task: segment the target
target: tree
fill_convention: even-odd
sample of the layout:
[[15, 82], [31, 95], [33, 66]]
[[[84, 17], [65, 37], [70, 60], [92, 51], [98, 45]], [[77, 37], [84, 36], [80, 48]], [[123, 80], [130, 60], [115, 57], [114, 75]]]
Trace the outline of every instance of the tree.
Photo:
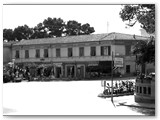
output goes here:
[[87, 34], [87, 35], [92, 33], [96, 31], [93, 29], [95, 28], [91, 27], [90, 26], [87, 22], [85, 25], [84, 23], [81, 27], [81, 33], [79, 34]]
[[[128, 23], [127, 25], [132, 27], [133, 26], [138, 22], [140, 23], [142, 28], [146, 30], [147, 33], [151, 34], [155, 34], [155, 5], [153, 4], [142, 4], [138, 5], [125, 5], [123, 9], [120, 12], [120, 16], [123, 21], [127, 21]], [[136, 62], [139, 64], [143, 65], [145, 63], [155, 63], [155, 38], [152, 36], [151, 36], [149, 41], [140, 41], [136, 44], [133, 52], [137, 57]]]
[[48, 17], [46, 20], [45, 18], [43, 22], [36, 25], [35, 27], [31, 28], [30, 28], [26, 25], [22, 26], [18, 26], [18, 27], [14, 29], [14, 31], [10, 29], [4, 29], [3, 32], [3, 39], [12, 40], [19, 40], [19, 41], [23, 39], [30, 39], [45, 38], [60, 37], [64, 36], [81, 35], [90, 34], [94, 32], [95, 31], [93, 27], [89, 27], [91, 26], [87, 23], [82, 25], [76, 21], [74, 20], [69, 20], [68, 22], [64, 22], [63, 19], [59, 18], [52, 18]]
[[76, 22], [78, 21], [71, 20], [73, 21], [68, 21], [65, 27], [65, 30], [67, 30], [63, 33], [66, 33], [67, 36], [78, 35], [80, 34], [81, 23]]
[[16, 38], [14, 39], [21, 41], [19, 40], [26, 39], [30, 39], [31, 36], [33, 32], [31, 29], [32, 28], [30, 28], [26, 25], [22, 26], [18, 26], [18, 27], [14, 29], [13, 36]]
[[3, 29], [3, 40], [11, 41], [15, 39], [13, 35], [13, 30], [11, 29]]
[[142, 28], [146, 30], [147, 33], [151, 34], [155, 33], [155, 5], [153, 4], [140, 4], [138, 5], [125, 5], [123, 9], [119, 12], [121, 13], [119, 13], [122, 20], [128, 22], [128, 24], [127, 25], [132, 27], [133, 26], [134, 26], [136, 22], [139, 22], [140, 23]]
[[48, 29], [47, 30], [48, 35], [49, 33], [49, 37], [61, 37], [64, 29], [65, 23], [61, 18], [53, 18], [53, 19], [49, 17], [43, 21], [44, 28]]
[[151, 37], [151, 40], [147, 41], [139, 41], [134, 47], [133, 55], [134, 53], [137, 57], [137, 61], [136, 59], [137, 64], [141, 64], [142, 65], [144, 63], [154, 63], [155, 65], [155, 42], [154, 37]]
[[65, 30], [65, 32], [67, 36], [78, 35], [87, 35], [92, 33], [96, 31], [93, 29], [95, 28], [91, 27], [90, 26], [88, 23], [81, 25], [81, 23], [79, 23], [76, 21], [73, 20], [71, 21], [72, 20], [68, 21], [65, 27], [66, 32]]
[[48, 35], [47, 31], [42, 23], [38, 23], [40, 24], [36, 24], [38, 25], [33, 28], [32, 29], [33, 33], [30, 38], [33, 39], [42, 38], [46, 38], [50, 36]]

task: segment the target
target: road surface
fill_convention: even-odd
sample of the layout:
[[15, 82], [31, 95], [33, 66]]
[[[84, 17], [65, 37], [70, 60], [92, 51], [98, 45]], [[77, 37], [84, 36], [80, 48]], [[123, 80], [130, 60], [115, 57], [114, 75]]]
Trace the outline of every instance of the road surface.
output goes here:
[[[123, 106], [115, 107], [110, 100], [110, 98], [105, 99], [101, 98], [98, 97], [98, 94], [103, 92], [103, 87], [101, 87], [101, 81], [52, 81], [50, 82], [29, 82], [11, 83], [7, 83], [3, 84], [3, 114], [6, 115], [144, 115], [143, 113], [135, 111], [135, 110], [128, 108], [130, 107]], [[121, 100], [120, 98], [114, 98], [115, 102], [115, 103]], [[133, 96], [129, 97], [124, 99], [129, 99], [133, 100]]]

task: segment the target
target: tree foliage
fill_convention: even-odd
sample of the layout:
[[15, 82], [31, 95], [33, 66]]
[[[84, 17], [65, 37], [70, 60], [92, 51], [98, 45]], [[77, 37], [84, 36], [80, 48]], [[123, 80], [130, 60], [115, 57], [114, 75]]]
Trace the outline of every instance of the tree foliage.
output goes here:
[[3, 40], [6, 40], [10, 41], [14, 40], [13, 31], [12, 29], [3, 29]]
[[58, 18], [51, 18], [49, 17], [43, 21], [44, 28], [47, 28], [47, 31], [49, 35], [49, 37], [61, 37], [64, 29], [65, 24], [63, 20], [60, 18], [56, 19]]
[[67, 36], [78, 35], [80, 34], [81, 24], [81, 23], [76, 22], [78, 21], [71, 20], [73, 21], [68, 21], [65, 27], [65, 32]]
[[140, 23], [142, 28], [146, 30], [146, 32], [150, 34], [155, 33], [155, 5], [153, 4], [141, 4], [137, 5], [125, 5], [123, 9], [121, 10], [119, 14], [120, 14], [120, 16], [124, 22], [125, 21], [129, 23], [127, 25], [132, 27], [132, 25], [133, 27], [135, 23], [138, 22]]
[[[151, 34], [155, 34], [155, 5], [153, 4], [140, 4], [138, 5], [125, 5], [123, 9], [120, 12], [120, 16], [123, 21], [127, 21], [128, 23], [127, 25], [132, 27], [133, 26], [138, 22], [140, 23], [142, 28], [148, 33]], [[149, 41], [140, 41], [136, 44], [133, 52], [137, 57], [136, 61], [138, 64], [151, 63], [155, 63], [155, 38], [152, 36], [151, 36]]]
[[94, 28], [89, 26], [91, 25], [88, 24], [88, 23], [81, 25], [81, 23], [76, 22], [78, 21], [71, 20], [73, 21], [68, 21], [65, 27], [66, 32], [65, 30], [64, 34], [65, 32], [67, 36], [78, 35], [87, 35], [92, 33], [95, 32]]
[[18, 26], [18, 27], [14, 29], [13, 35], [15, 39], [16, 40], [29, 39], [30, 39], [31, 35], [32, 35], [32, 31], [31, 28], [30, 28], [26, 25], [22, 26]]
[[133, 53], [134, 54], [137, 56], [137, 61], [136, 59], [137, 64], [150, 63], [154, 63], [155, 65], [155, 41], [153, 37], [151, 37], [151, 40], [147, 41], [140, 41], [133, 47], [135, 47]]
[[81, 27], [81, 34], [90, 34], [96, 31], [94, 29], [93, 27], [89, 27], [91, 26], [87, 23], [85, 25], [84, 23]]
[[32, 29], [32, 33], [33, 33], [30, 38], [31, 39], [43, 38], [47, 38], [48, 36], [47, 31], [43, 25], [42, 23], [38, 23], [40, 24], [36, 24], [38, 25], [33, 28], [30, 29]]
[[3, 40], [14, 41], [14, 40], [31, 39], [45, 38], [60, 37], [64, 36], [81, 35], [90, 34], [94, 32], [95, 32], [94, 28], [89, 25], [88, 23], [81, 25], [82, 24], [74, 20], [69, 20], [68, 22], [64, 22], [63, 19], [59, 18], [54, 18], [48, 17], [46, 20], [45, 18], [43, 22], [41, 22], [34, 27], [33, 28], [29, 28], [27, 25], [21, 26], [19, 26], [13, 30], [11, 29], [4, 29], [3, 32]]

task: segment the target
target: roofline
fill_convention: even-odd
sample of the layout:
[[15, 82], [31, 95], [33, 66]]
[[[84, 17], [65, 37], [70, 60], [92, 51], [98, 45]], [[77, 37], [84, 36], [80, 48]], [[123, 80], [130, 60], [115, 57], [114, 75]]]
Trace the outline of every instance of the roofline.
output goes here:
[[[73, 43], [71, 44], [76, 43], [81, 43], [94, 42], [98, 42], [105, 41], [107, 40], [102, 40], [104, 38], [112, 34], [116, 34], [114, 35], [119, 34], [133, 36], [131, 34], [121, 33], [116, 32], [112, 32], [110, 33], [107, 34], [107, 33], [95, 34], [89, 34], [92, 35], [97, 35], [106, 34], [105, 36], [101, 38], [98, 40], [93, 41], [89, 41], [75, 42], [61, 43], [46, 43], [32, 44], [22, 44], [18, 45], [20, 44], [17, 45], [15, 42], [13, 45], [14, 46], [21, 46], [36, 45], [42, 45], [46, 44], [44, 45], [53, 44], [68, 44]], [[67, 36], [57, 37], [57, 38], [72, 37], [86, 36], [90, 36], [88, 35], [77, 35], [79, 36], [73, 35], [75, 36]], [[138, 35], [135, 35], [135, 37], [139, 37], [148, 39], [151, 37], [142, 36]], [[28, 39], [30, 40], [34, 40], [49, 39], [55, 39], [53, 38], [39, 38], [37, 39]], [[107, 41], [120, 40], [125, 40], [126, 42], [126, 39], [118, 39], [115, 38], [108, 40]], [[146, 41], [143, 39], [135, 39], [135, 42], [137, 40], [141, 40]], [[134, 34], [133, 35], [134, 37]]]

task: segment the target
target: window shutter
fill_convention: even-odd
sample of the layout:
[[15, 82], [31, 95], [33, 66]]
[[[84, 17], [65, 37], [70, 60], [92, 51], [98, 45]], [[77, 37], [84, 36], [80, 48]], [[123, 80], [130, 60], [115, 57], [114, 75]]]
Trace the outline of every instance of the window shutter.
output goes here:
[[111, 46], [108, 46], [108, 54], [110, 57], [111, 53]]
[[101, 46], [101, 55], [104, 56], [104, 48], [105, 47]]

